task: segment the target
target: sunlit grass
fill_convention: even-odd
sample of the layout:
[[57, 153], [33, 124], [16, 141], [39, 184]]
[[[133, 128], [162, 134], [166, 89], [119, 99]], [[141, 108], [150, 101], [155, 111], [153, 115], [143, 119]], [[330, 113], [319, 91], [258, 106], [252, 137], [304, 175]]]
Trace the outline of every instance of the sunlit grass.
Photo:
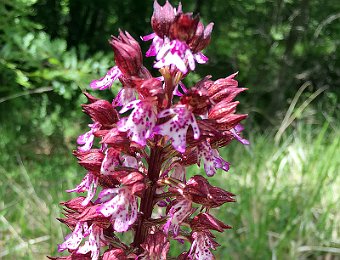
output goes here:
[[22, 161], [19, 155], [14, 156], [16, 163], [12, 162], [0, 167], [0, 173], [2, 177], [0, 180], [1, 191], [0, 189], [0, 258], [9, 259], [45, 259], [47, 255], [56, 252], [56, 244], [63, 240], [63, 231], [64, 227], [55, 219], [61, 216], [59, 202], [71, 198], [64, 190], [73, 186], [78, 180], [77, 172], [78, 168], [74, 160], [66, 158], [60, 154], [55, 157], [44, 156], [44, 161]]
[[[338, 175], [340, 166], [340, 143], [339, 132], [326, 125], [316, 131], [313, 127], [304, 125], [289, 134], [285, 133], [280, 144], [274, 144], [274, 134], [265, 135], [253, 133], [250, 137], [251, 145], [247, 148], [235, 142], [223, 150], [223, 157], [233, 164], [229, 173], [220, 172], [211, 179], [213, 184], [223, 187], [237, 195], [237, 203], [228, 204], [213, 212], [222, 220], [235, 228], [217, 236], [217, 241], [221, 244], [216, 253], [217, 259], [295, 259], [312, 258], [329, 259], [340, 256], [340, 245], [339, 226], [340, 220], [339, 195], [340, 179]], [[58, 202], [72, 198], [64, 190], [73, 187], [81, 178], [84, 172], [70, 155], [70, 151], [64, 151], [53, 155], [25, 156], [17, 154], [12, 156], [12, 160], [0, 166], [0, 258], [7, 259], [44, 259], [46, 255], [56, 254], [56, 245], [63, 240], [65, 229], [55, 218], [62, 216]], [[191, 168], [191, 175], [201, 171], [196, 166]]]
[[340, 182], [339, 174], [340, 164], [340, 143], [339, 132], [333, 131], [326, 125], [316, 134], [312, 133], [312, 128], [304, 127], [286, 136], [280, 145], [275, 145], [271, 136], [267, 137], [256, 135], [252, 135], [251, 146], [246, 149], [236, 145], [225, 151], [225, 155], [233, 164], [231, 172], [215, 178], [215, 183], [222, 183], [231, 191], [237, 194], [238, 202], [218, 210], [217, 215], [233, 226], [234, 230], [229, 231], [219, 236], [222, 246], [217, 253], [223, 259], [297, 259], [321, 256], [340, 256], [339, 223], [340, 219], [339, 208], [340, 196], [339, 192]]

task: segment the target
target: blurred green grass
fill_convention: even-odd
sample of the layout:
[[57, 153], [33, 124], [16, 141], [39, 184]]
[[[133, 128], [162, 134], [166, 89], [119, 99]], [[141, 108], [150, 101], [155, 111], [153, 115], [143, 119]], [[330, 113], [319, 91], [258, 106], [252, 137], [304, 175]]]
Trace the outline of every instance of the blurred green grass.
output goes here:
[[[235, 142], [222, 151], [223, 157], [233, 164], [229, 173], [220, 172], [211, 179], [212, 183], [237, 194], [237, 202], [225, 205], [213, 212], [220, 219], [234, 228], [216, 236], [221, 246], [215, 252], [217, 259], [340, 259], [340, 232], [339, 195], [340, 179], [338, 174], [340, 166], [340, 147], [339, 128], [326, 124], [322, 127], [316, 128], [312, 125], [302, 124], [293, 131], [285, 132], [280, 143], [274, 143], [274, 133], [264, 134], [250, 132], [251, 146], [245, 147]], [[61, 209], [57, 204], [72, 197], [64, 191], [79, 183], [84, 171], [77, 164], [70, 151], [65, 149], [60, 149], [56, 153], [47, 155], [30, 155], [14, 154], [9, 161], [0, 165], [0, 186], [0, 258], [7, 259], [43, 259], [48, 255], [56, 255], [56, 245], [61, 242], [68, 231], [55, 219], [61, 216]], [[202, 171], [195, 166], [190, 168], [189, 174], [196, 174]], [[182, 247], [177, 243], [171, 255], [175, 255]]]

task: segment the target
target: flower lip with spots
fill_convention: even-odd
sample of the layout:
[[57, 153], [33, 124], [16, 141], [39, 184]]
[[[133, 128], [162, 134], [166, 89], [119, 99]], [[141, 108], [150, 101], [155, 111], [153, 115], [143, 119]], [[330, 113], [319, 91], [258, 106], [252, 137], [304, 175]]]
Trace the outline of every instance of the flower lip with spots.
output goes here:
[[164, 110], [158, 114], [158, 117], [161, 118], [167, 117], [173, 115], [173, 117], [163, 124], [157, 125], [154, 129], [154, 133], [156, 133], [168, 137], [172, 142], [173, 147], [179, 152], [184, 153], [186, 148], [186, 137], [189, 126], [191, 126], [193, 130], [195, 139], [198, 139], [200, 135], [200, 131], [196, 121], [196, 119], [192, 112], [184, 105], [178, 105], [173, 108], [168, 109]]

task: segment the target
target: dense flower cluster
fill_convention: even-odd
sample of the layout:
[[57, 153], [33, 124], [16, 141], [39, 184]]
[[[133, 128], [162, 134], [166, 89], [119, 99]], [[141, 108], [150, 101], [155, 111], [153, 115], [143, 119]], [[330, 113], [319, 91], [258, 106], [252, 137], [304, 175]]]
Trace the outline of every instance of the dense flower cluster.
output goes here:
[[[149, 70], [143, 66], [143, 56], [139, 44], [129, 33], [121, 31], [117, 37], [113, 37], [110, 42], [115, 55], [115, 64], [102, 79], [91, 81], [90, 88], [101, 90], [109, 89], [116, 80], [120, 81], [122, 88], [112, 102], [99, 99], [85, 92], [89, 104], [83, 104], [83, 111], [88, 114], [92, 121], [87, 132], [79, 136], [78, 140], [79, 147], [73, 152], [80, 164], [87, 172], [80, 185], [67, 191], [85, 194], [61, 204], [65, 207], [64, 218], [58, 219], [70, 228], [71, 232], [59, 246], [59, 251], [68, 251], [70, 255], [51, 259], [167, 259], [171, 238], [181, 242], [186, 241], [191, 244], [190, 250], [181, 254], [177, 259], [214, 259], [212, 252], [218, 245], [211, 230], [222, 232], [230, 227], [213, 217], [209, 210], [235, 200], [235, 195], [218, 187], [212, 186], [203, 175], [196, 175], [186, 180], [186, 167], [195, 164], [203, 166], [207, 176], [213, 176], [217, 169], [229, 171], [229, 163], [222, 158], [218, 149], [228, 144], [234, 139], [244, 144], [249, 142], [239, 135], [243, 129], [239, 122], [248, 116], [235, 113], [238, 102], [233, 99], [245, 89], [238, 87], [238, 83], [235, 79], [236, 74], [214, 81], [208, 76], [190, 87], [185, 86], [182, 81], [190, 71], [195, 70], [196, 63], [205, 63], [208, 59], [201, 51], [209, 44], [213, 23], [204, 27], [198, 16], [194, 16], [190, 13], [183, 13], [181, 5], [175, 8], [167, 1], [163, 7], [155, 1], [151, 23], [154, 33], [141, 38], [146, 41], [153, 40], [146, 56], [155, 56], [154, 68], [158, 69], [160, 75], [153, 77]], [[135, 240], [130, 244], [123, 243], [116, 234], [132, 230]], [[192, 230], [183, 229], [184, 225]]]

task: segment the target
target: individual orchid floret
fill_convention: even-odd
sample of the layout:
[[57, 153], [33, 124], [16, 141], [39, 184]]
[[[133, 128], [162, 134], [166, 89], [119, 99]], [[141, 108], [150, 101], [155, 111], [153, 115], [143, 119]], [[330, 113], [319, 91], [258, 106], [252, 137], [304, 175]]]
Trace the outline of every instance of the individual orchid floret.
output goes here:
[[237, 72], [233, 74], [228, 76], [229, 77], [219, 79], [215, 81], [209, 80], [204, 80], [201, 85], [203, 88], [207, 89], [210, 99], [215, 103], [222, 101], [226, 103], [232, 102], [234, 98], [240, 93], [246, 90], [246, 88], [239, 88], [238, 86], [238, 82], [235, 78], [238, 74], [238, 72]]
[[204, 29], [204, 25], [200, 22], [198, 22], [196, 29], [196, 31], [194, 35], [190, 40], [188, 44], [191, 50], [195, 53], [197, 53], [201, 51], [206, 48], [209, 44], [211, 39], [211, 35], [214, 23], [209, 23]]
[[86, 206], [93, 198], [95, 196], [98, 184], [98, 177], [94, 175], [90, 172], [89, 171], [85, 177], [84, 177], [82, 181], [76, 188], [69, 190], [66, 191], [69, 192], [75, 192], [79, 193], [87, 191], [87, 196], [85, 200], [81, 203], [81, 205]]
[[77, 140], [77, 143], [82, 146], [78, 146], [78, 150], [83, 151], [89, 151], [92, 147], [94, 140], [94, 132], [98, 131], [101, 127], [100, 123], [96, 122], [97, 123], [89, 124], [90, 130], [84, 134], [79, 136]]
[[130, 145], [130, 141], [125, 132], [122, 132], [118, 131], [117, 127], [114, 127], [110, 130], [102, 130], [101, 132], [97, 132], [98, 137], [102, 137], [101, 143], [104, 144], [109, 145], [109, 146], [121, 151], [124, 150], [124, 151], [129, 150]]
[[210, 101], [206, 90], [202, 89], [197, 89], [196, 87], [192, 87], [185, 93], [186, 94], [181, 96], [180, 101], [181, 104], [185, 104], [190, 107], [192, 108], [192, 112], [197, 115], [200, 115], [200, 117], [205, 116], [207, 115], [209, 110], [211, 107], [211, 101]]
[[154, 133], [160, 134], [169, 138], [172, 142], [173, 147], [179, 152], [184, 153], [186, 148], [186, 137], [189, 126], [191, 126], [193, 130], [195, 139], [198, 139], [200, 135], [200, 131], [196, 121], [195, 117], [191, 111], [184, 105], [177, 105], [176, 107], [164, 110], [158, 114], [158, 118], [167, 117], [171, 115], [174, 115], [170, 120], [163, 124], [157, 125], [154, 129]]
[[155, 127], [157, 119], [156, 112], [156, 108], [154, 104], [153, 100], [144, 100], [136, 100], [129, 103], [123, 107], [120, 111], [121, 114], [126, 112], [129, 110], [134, 109], [128, 117], [123, 118], [119, 121], [117, 126], [119, 131], [124, 132], [128, 132], [128, 136], [130, 136], [131, 140], [143, 146], [147, 145], [146, 144], [146, 140], [151, 136], [153, 132], [153, 128]]
[[167, 235], [169, 231], [173, 231], [173, 233], [175, 237], [179, 234], [179, 230], [180, 226], [185, 219], [191, 214], [193, 213], [192, 203], [190, 200], [184, 199], [180, 199], [175, 202], [175, 203], [171, 208], [168, 214], [169, 218], [163, 228], [164, 231]]
[[90, 83], [90, 86], [93, 90], [94, 89], [104, 90], [110, 88], [115, 80], [117, 80], [122, 74], [122, 73], [118, 67], [119, 66], [114, 66], [108, 71], [104, 77], [98, 80], [95, 80]]
[[159, 69], [166, 66], [171, 66], [172, 68], [176, 68], [184, 74], [188, 73], [188, 69], [193, 71], [195, 68], [195, 62], [202, 64], [207, 62], [209, 59], [200, 52], [209, 44], [213, 23], [209, 24], [205, 29], [198, 16], [193, 16], [192, 13], [182, 13], [182, 9], [180, 5], [177, 10], [171, 6], [168, 1], [162, 8], [156, 0], [154, 3], [154, 12], [151, 21], [154, 33], [141, 38], [145, 41], [153, 39], [152, 43], [146, 54], [147, 57], [156, 56], [156, 62], [153, 67]]
[[[67, 211], [71, 210], [74, 211], [78, 212], [78, 213], [83, 211], [87, 206], [83, 206], [82, 203], [86, 198], [82, 196], [71, 199], [71, 200], [68, 201], [62, 202], [60, 204], [67, 208]], [[71, 226], [73, 227], [77, 224], [75, 223]], [[91, 202], [90, 203], [91, 205]]]
[[229, 163], [224, 160], [219, 154], [218, 150], [211, 147], [210, 143], [207, 140], [203, 142], [197, 147], [198, 159], [198, 165], [200, 165], [201, 158], [203, 160], [204, 164], [204, 168], [207, 175], [208, 176], [210, 177], [216, 174], [216, 168], [219, 168], [225, 171], [229, 171]]
[[213, 236], [210, 230], [214, 230], [219, 232], [223, 232], [225, 228], [226, 229], [230, 229], [231, 227], [218, 220], [208, 213], [200, 213], [190, 221], [190, 226], [193, 231], [191, 235], [193, 241], [189, 252], [187, 256], [188, 259], [216, 259], [213, 255], [210, 250], [211, 249], [215, 250], [219, 244], [214, 240], [215, 236]]
[[106, 217], [111, 217], [111, 221], [113, 222], [113, 228], [118, 232], [123, 232], [127, 231], [132, 224], [136, 221], [137, 217], [137, 212], [138, 208], [137, 203], [137, 199], [133, 193], [131, 192], [129, 187], [120, 187], [122, 188], [105, 189], [99, 194], [97, 202], [103, 204], [97, 209], [101, 214]]

